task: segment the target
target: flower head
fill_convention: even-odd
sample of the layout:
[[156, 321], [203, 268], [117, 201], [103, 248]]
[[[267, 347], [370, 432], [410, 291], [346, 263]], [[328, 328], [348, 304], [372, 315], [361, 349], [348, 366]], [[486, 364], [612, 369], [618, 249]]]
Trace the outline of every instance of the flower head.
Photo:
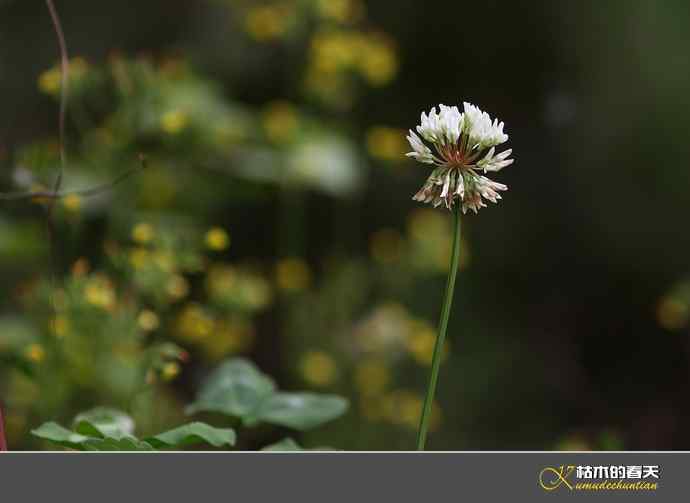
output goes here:
[[508, 141], [508, 135], [503, 132], [504, 123], [494, 119], [474, 105], [464, 102], [462, 113], [457, 106], [439, 105], [439, 113], [434, 106], [428, 114], [422, 112], [420, 125], [416, 129], [417, 133], [411, 130], [407, 138], [413, 151], [406, 154], [422, 163], [435, 165], [434, 169], [422, 188], [412, 199], [431, 204], [436, 207], [444, 203], [450, 210], [457, 199], [461, 202], [463, 214], [470, 210], [476, 212], [482, 207], [486, 206], [484, 199], [496, 203], [501, 197], [499, 192], [507, 190], [507, 186], [493, 181], [478, 172], [495, 172], [513, 163], [513, 159], [508, 158], [512, 152], [511, 148], [496, 154], [496, 146]]

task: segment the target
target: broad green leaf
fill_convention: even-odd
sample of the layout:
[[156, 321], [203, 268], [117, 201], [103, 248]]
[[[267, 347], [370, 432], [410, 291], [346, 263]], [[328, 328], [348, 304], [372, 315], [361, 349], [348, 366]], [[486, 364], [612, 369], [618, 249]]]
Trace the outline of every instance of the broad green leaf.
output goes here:
[[211, 374], [204, 382], [195, 402], [186, 409], [188, 413], [203, 411], [223, 413], [232, 416], [242, 417], [252, 414], [263, 400], [274, 393], [275, 385], [272, 379], [263, 373], [253, 364], [247, 360], [240, 358], [227, 360], [215, 370]]
[[334, 451], [335, 449], [328, 447], [324, 446], [313, 448], [306, 449], [302, 447], [292, 438], [288, 437], [277, 442], [273, 444], [266, 446], [260, 450], [270, 452], [281, 452], [304, 451]]
[[84, 451], [149, 451], [154, 450], [152, 446], [133, 437], [123, 436], [119, 438], [95, 438], [80, 434], [67, 429], [54, 422], [49, 422], [32, 431], [32, 434], [40, 438], [48, 440], [63, 447]]
[[293, 439], [288, 437], [277, 442], [273, 444], [266, 446], [261, 449], [262, 451], [277, 452], [302, 451], [304, 449]]
[[307, 393], [281, 393], [273, 394], [261, 402], [255, 413], [244, 418], [245, 425], [253, 425], [261, 421], [292, 428], [299, 430], [307, 430], [337, 418], [346, 412], [348, 405], [348, 401], [341, 397], [334, 395]]
[[155, 451], [154, 447], [144, 441], [139, 440], [133, 437], [122, 437], [118, 439], [112, 438], [90, 438], [78, 446], [79, 450], [90, 451], [104, 451], [108, 452], [119, 451]]
[[263, 422], [304, 430], [312, 428], [339, 417], [347, 410], [348, 401], [338, 396], [309, 393], [290, 393], [278, 392], [272, 379], [247, 360], [240, 358], [227, 360], [206, 379], [196, 401], [187, 408], [188, 414], [200, 411], [217, 412], [242, 418], [244, 424], [250, 426]]
[[157, 448], [176, 447], [193, 444], [206, 443], [219, 447], [226, 445], [231, 446], [235, 444], [236, 438], [234, 430], [230, 429], [216, 428], [201, 422], [194, 422], [189, 424], [176, 428], [147, 439], [146, 442]]
[[76, 432], [90, 437], [118, 439], [125, 437], [132, 437], [134, 430], [134, 422], [132, 418], [123, 412], [118, 410], [105, 407], [97, 407], [76, 416], [73, 422], [73, 426]]
[[47, 422], [31, 432], [34, 436], [47, 440], [64, 447], [75, 449], [80, 449], [81, 444], [89, 439], [88, 437], [74, 432], [67, 429], [54, 422]]

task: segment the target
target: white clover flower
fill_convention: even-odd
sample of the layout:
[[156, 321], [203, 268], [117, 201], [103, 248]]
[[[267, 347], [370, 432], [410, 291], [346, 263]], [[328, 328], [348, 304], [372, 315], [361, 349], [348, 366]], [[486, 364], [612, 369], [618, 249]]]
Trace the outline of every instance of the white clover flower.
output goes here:
[[[431, 204], [436, 207], [444, 203], [449, 210], [457, 199], [461, 202], [463, 214], [470, 210], [476, 213], [480, 208], [485, 207], [484, 199], [496, 203], [501, 197], [499, 192], [507, 190], [507, 186], [493, 181], [477, 172], [496, 172], [513, 163], [513, 159], [508, 158], [512, 152], [511, 148], [496, 154], [496, 146], [508, 141], [508, 135], [503, 132], [504, 123], [494, 119], [472, 104], [465, 102], [461, 113], [456, 105], [452, 107], [439, 105], [440, 112], [436, 113], [436, 107], [432, 108], [428, 115], [422, 112], [420, 125], [416, 128], [421, 138], [411, 130], [407, 138], [413, 150], [406, 155], [418, 161], [436, 166], [422, 188], [412, 199]], [[431, 144], [433, 149], [426, 145], [423, 140]]]
[[500, 122], [496, 119], [492, 122], [490, 117], [486, 112], [482, 112], [479, 108], [469, 103], [465, 102], [463, 104], [465, 119], [465, 132], [469, 137], [469, 142], [472, 147], [479, 146], [486, 148], [495, 146], [508, 141], [508, 135], [503, 133], [504, 122]]
[[434, 164], [439, 161], [433, 154], [430, 148], [426, 146], [418, 136], [410, 129], [407, 139], [414, 151], [406, 154], [408, 156], [413, 158], [422, 163]]
[[499, 154], [494, 156], [495, 151], [495, 147], [491, 147], [487, 154], [481, 160], [477, 162], [477, 166], [485, 172], [494, 171], [498, 171], [507, 166], [513, 163], [513, 159], [506, 159], [512, 154], [512, 149], [505, 150]]

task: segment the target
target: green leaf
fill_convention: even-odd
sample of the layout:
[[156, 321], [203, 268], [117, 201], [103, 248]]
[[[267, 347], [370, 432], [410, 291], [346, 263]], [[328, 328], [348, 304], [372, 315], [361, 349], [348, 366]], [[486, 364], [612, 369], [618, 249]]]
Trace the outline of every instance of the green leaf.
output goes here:
[[157, 448], [175, 447], [206, 442], [216, 447], [220, 447], [224, 445], [233, 446], [236, 441], [236, 436], [234, 430], [230, 429], [216, 428], [201, 422], [194, 422], [157, 435], [154, 437], [146, 439], [146, 442]]
[[98, 438], [90, 438], [78, 446], [79, 450], [90, 451], [105, 451], [109, 452], [116, 451], [155, 451], [154, 447], [148, 443], [137, 439], [133, 437], [122, 437], [118, 439], [112, 438], [106, 438], [102, 439]]
[[46, 422], [38, 428], [31, 431], [34, 436], [47, 440], [61, 446], [74, 449], [80, 449], [83, 442], [90, 440], [86, 436], [76, 433], [65, 428], [54, 422]]
[[118, 438], [95, 438], [80, 434], [67, 429], [54, 422], [49, 422], [32, 431], [33, 435], [52, 442], [63, 447], [84, 451], [149, 451], [154, 450], [152, 446], [133, 437], [125, 436]]
[[271, 378], [263, 373], [253, 364], [247, 360], [240, 358], [235, 358], [224, 362], [205, 380], [195, 402], [186, 409], [189, 414], [201, 411], [217, 412], [233, 416], [243, 417], [252, 414], [263, 400], [275, 392], [275, 384]]
[[118, 410], [105, 407], [98, 407], [88, 411], [78, 414], [73, 421], [73, 426], [76, 432], [90, 437], [118, 439], [125, 437], [132, 437], [134, 430], [134, 422], [132, 418], [123, 412]]
[[266, 446], [261, 449], [262, 451], [279, 452], [301, 451], [304, 450], [294, 439], [288, 437], [277, 442], [273, 444]]
[[306, 430], [320, 425], [341, 416], [348, 408], [348, 401], [340, 396], [311, 393], [290, 393], [278, 392], [272, 379], [260, 371], [253, 363], [241, 358], [236, 358], [225, 361], [205, 380], [195, 402], [186, 409], [189, 414], [200, 411], [217, 412], [241, 418], [244, 425], [251, 426], [264, 422], [290, 427], [299, 430]]
[[304, 451], [334, 451], [334, 448], [324, 446], [312, 448], [308, 449], [300, 446], [294, 439], [288, 437], [273, 444], [266, 446], [260, 450], [270, 452], [281, 452]]
[[307, 430], [337, 418], [346, 412], [348, 405], [348, 401], [340, 396], [309, 393], [275, 393], [263, 401], [253, 415], [244, 418], [245, 424], [252, 425], [262, 421], [278, 425], [285, 426], [299, 430]]

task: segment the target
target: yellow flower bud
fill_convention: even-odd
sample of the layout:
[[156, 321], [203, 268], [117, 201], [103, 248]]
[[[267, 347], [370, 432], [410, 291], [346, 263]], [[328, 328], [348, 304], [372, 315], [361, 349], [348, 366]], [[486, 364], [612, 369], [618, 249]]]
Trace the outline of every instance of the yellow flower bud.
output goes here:
[[214, 227], [207, 232], [205, 238], [206, 246], [210, 249], [214, 251], [222, 251], [228, 248], [230, 243], [230, 238], [227, 232], [223, 229], [219, 227]]

